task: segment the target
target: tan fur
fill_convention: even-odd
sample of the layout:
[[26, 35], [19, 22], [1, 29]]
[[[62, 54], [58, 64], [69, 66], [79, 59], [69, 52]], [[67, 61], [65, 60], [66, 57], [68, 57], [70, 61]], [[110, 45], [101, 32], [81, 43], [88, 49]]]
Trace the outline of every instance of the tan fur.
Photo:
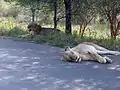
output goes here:
[[62, 60], [68, 61], [79, 62], [83, 60], [87, 60], [96, 61], [100, 63], [107, 63], [107, 62], [111, 63], [112, 61], [110, 58], [105, 56], [106, 57], [104, 57], [100, 55], [107, 54], [120, 55], [120, 52], [118, 51], [112, 51], [100, 46], [90, 42], [85, 42], [81, 43], [78, 45], [72, 48], [66, 48], [66, 52], [65, 50], [63, 57], [62, 55]]
[[28, 29], [31, 35], [36, 35], [40, 34], [41, 30], [41, 26], [34, 22], [31, 22], [30, 24], [29, 22]]
[[41, 33], [48, 33], [52, 32], [57, 31], [59, 32], [60, 30], [52, 28], [48, 28], [42, 27], [36, 23], [34, 22], [32, 22], [28, 24], [28, 27], [27, 27], [30, 34], [31, 35], [37, 35]]

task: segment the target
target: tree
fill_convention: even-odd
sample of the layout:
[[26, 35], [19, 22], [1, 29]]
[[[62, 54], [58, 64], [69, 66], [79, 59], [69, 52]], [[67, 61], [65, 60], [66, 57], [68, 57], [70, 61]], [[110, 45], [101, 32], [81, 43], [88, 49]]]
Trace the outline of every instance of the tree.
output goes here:
[[65, 8], [65, 15], [66, 19], [65, 23], [66, 21], [66, 26], [65, 33], [67, 34], [71, 34], [72, 33], [71, 24], [71, 0], [64, 0]]
[[57, 19], [58, 7], [58, 5], [61, 0], [46, 0], [48, 1], [43, 3], [46, 3], [48, 7], [46, 8], [49, 8], [52, 12], [53, 10], [53, 16], [54, 28], [55, 30], [57, 27], [57, 21], [58, 23]]
[[118, 35], [120, 28], [120, 22], [117, 17], [118, 17], [118, 16], [120, 13], [120, 0], [93, 0], [97, 10], [101, 15], [105, 15], [107, 18], [109, 22], [111, 36], [112, 38], [116, 38], [117, 34]]
[[37, 10], [39, 10], [40, 5], [40, 1], [38, 0], [4, 0], [7, 2], [11, 2], [9, 3], [14, 2], [17, 4], [15, 5], [19, 5], [23, 7], [28, 8], [31, 12], [32, 21], [34, 22], [35, 20], [35, 16], [37, 15], [35, 15]]
[[72, 3], [72, 17], [73, 21], [75, 24], [79, 24], [80, 28], [79, 33], [81, 36], [82, 38], [84, 34], [88, 25], [91, 21], [95, 15], [94, 8], [93, 4], [92, 6], [92, 1], [90, 0], [74, 0]]
[[[58, 14], [60, 14], [64, 7], [63, 6], [63, 0], [35, 0], [31, 2], [33, 3], [29, 2], [32, 0], [26, 0], [25, 4], [26, 3], [28, 3], [24, 5], [24, 3], [22, 6], [22, 4], [24, 0], [23, 1], [19, 0], [19, 2], [21, 2], [22, 7], [23, 5], [28, 7], [29, 6], [30, 7], [32, 14], [32, 18], [33, 16], [32, 21], [34, 21], [35, 14], [36, 10], [40, 10], [44, 13], [46, 13], [50, 15], [51, 12], [53, 12], [53, 18], [54, 26], [55, 30], [57, 27], [57, 23], [58, 23], [60, 19], [65, 18], [63, 16], [61, 17], [60, 18]], [[35, 6], [36, 5], [38, 6]]]
[[40, 6], [40, 2], [37, 0], [18, 0], [18, 4], [21, 4], [19, 5], [26, 7], [27, 9], [28, 7], [31, 12], [32, 22], [36, 21], [35, 20], [37, 10], [39, 10]]
[[47, 9], [48, 7], [50, 11], [53, 11], [53, 17], [54, 27], [56, 30], [58, 22], [62, 19], [66, 17], [65, 16], [63, 12], [64, 12], [64, 7], [63, 3], [64, 5], [63, 0], [47, 0], [47, 2], [43, 2], [47, 4]]
[[62, 19], [65, 18], [64, 11], [64, 9], [63, 0], [51, 0], [54, 1], [53, 4], [54, 9], [53, 7], [54, 15], [54, 19], [53, 17], [54, 23], [54, 27], [56, 30], [58, 22]]
[[57, 27], [57, 0], [54, 0], [54, 29], [58, 28]]

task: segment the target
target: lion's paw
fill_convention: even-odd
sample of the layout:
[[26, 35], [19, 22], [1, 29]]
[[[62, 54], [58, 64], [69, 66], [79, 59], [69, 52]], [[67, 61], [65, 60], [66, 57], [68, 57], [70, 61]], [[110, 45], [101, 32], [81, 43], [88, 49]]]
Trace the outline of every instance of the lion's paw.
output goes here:
[[104, 58], [106, 59], [107, 63], [113, 63], [112, 59], [110, 59], [110, 58], [105, 56]]

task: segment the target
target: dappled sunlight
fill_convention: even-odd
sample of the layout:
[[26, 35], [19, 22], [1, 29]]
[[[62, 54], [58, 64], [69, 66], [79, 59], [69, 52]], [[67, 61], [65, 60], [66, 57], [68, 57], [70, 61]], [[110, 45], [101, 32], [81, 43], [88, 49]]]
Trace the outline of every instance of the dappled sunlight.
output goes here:
[[5, 85], [14, 85], [14, 83], [17, 85], [22, 85], [25, 87], [21, 87], [21, 90], [34, 90], [30, 88], [42, 88], [39, 90], [95, 90], [99, 89], [101, 90], [101, 87], [106, 88], [109, 86], [110, 88], [114, 89], [119, 87], [119, 84], [116, 83], [120, 83], [120, 75], [118, 74], [117, 74], [120, 68], [120, 65], [115, 63], [111, 64], [100, 64], [96, 62], [94, 62], [88, 61], [79, 63], [63, 62], [60, 59], [62, 49], [58, 49], [45, 46], [47, 48], [36, 49], [32, 48], [15, 48], [11, 47], [7, 48], [1, 48], [0, 51], [0, 83], [2, 83]]
[[99, 65], [94, 65], [93, 68], [99, 68]]
[[0, 56], [1, 58], [9, 55], [7, 54], [1, 54]]
[[[100, 58], [100, 61], [96, 60], [92, 61], [83, 60], [80, 62], [65, 62], [61, 60], [65, 50], [63, 48], [68, 46], [72, 48], [82, 42], [92, 42], [104, 47], [110, 50], [115, 50], [120, 51], [120, 0], [0, 0], [0, 90], [120, 90], [120, 55], [116, 56], [108, 55], [104, 55], [111, 58], [104, 58], [107, 60], [104, 60], [97, 55], [95, 57], [93, 52], [93, 58], [98, 57]], [[107, 64], [107, 62], [111, 62], [113, 59], [113, 63]], [[70, 56], [69, 59], [73, 59]], [[77, 59], [81, 59], [79, 56]], [[87, 56], [91, 59], [92, 57]], [[72, 54], [77, 54], [73, 52]], [[105, 62], [106, 64], [101, 64]]]
[[113, 70], [120, 71], [120, 65], [112, 65], [108, 67], [109, 70]]

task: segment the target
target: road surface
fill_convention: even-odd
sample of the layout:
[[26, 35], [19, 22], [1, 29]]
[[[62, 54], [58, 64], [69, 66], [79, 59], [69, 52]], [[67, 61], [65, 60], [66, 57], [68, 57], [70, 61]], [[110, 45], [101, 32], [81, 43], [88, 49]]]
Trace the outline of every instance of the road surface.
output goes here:
[[63, 62], [59, 59], [62, 54], [63, 49], [46, 45], [35, 44], [31, 43], [15, 41], [8, 39], [0, 39], [0, 90], [120, 90], [120, 56], [110, 56], [114, 61], [114, 63], [110, 64], [100, 64], [96, 62], [87, 62], [77, 63]]

